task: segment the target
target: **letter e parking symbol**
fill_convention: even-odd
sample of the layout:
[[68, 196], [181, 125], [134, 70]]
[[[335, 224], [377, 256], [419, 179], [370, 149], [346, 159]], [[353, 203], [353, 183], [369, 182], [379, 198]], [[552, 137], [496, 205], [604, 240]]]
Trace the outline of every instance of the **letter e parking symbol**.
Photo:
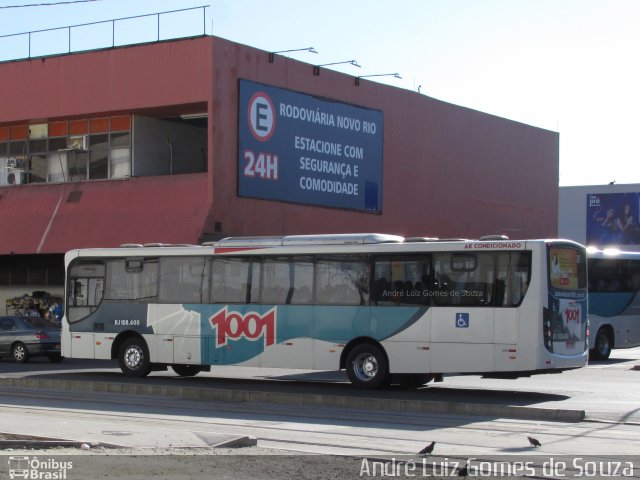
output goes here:
[[249, 101], [247, 114], [249, 127], [253, 136], [259, 141], [264, 142], [270, 139], [275, 129], [276, 120], [274, 104], [269, 96], [263, 92], [256, 92]]

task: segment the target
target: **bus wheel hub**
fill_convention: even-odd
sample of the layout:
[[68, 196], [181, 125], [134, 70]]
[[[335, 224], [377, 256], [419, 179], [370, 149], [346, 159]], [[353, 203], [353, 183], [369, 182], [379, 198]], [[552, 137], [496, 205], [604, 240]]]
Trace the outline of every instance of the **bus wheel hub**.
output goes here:
[[140, 350], [136, 348], [130, 348], [126, 353], [126, 361], [127, 365], [131, 368], [136, 368], [140, 365], [141, 361], [142, 355]]

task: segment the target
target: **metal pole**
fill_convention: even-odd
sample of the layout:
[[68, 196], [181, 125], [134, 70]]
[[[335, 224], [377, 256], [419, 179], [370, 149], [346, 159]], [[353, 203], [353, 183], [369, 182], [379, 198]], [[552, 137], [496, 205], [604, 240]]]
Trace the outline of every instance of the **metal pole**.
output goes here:
[[160, 34], [159, 36], [160, 28], [160, 15], [158, 12], [157, 17], [157, 41], [161, 40], [160, 39]]
[[115, 20], [113, 20], [112, 23], [112, 47], [116, 46], [115, 45]]
[[28, 35], [28, 58], [32, 57], [31, 56], [31, 32], [29, 32]]

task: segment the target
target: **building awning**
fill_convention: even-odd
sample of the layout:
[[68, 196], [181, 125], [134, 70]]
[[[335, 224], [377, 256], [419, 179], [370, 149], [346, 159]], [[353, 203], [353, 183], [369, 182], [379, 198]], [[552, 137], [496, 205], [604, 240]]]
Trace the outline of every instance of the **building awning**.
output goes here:
[[22, 185], [0, 188], [0, 255], [13, 254], [62, 253], [75, 248], [112, 247], [127, 243], [197, 243], [203, 231], [209, 211], [207, 181], [209, 175], [205, 173], [183, 175], [134, 178], [119, 180], [57, 184]]

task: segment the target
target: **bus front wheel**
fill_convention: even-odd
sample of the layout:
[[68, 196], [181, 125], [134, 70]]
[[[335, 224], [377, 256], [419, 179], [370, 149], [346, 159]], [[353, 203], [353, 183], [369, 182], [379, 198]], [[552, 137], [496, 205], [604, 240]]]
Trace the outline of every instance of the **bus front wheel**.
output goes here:
[[133, 377], [143, 377], [149, 374], [151, 370], [151, 364], [149, 358], [148, 348], [145, 341], [141, 338], [137, 337], [132, 337], [124, 341], [119, 351], [118, 357], [120, 368], [126, 376]]
[[613, 340], [610, 332], [606, 329], [600, 329], [596, 336], [594, 349], [590, 353], [593, 358], [600, 360], [604, 360], [608, 359], [611, 353], [612, 348], [613, 344]]
[[389, 379], [388, 364], [385, 355], [379, 347], [371, 344], [361, 344], [353, 348], [349, 353], [346, 360], [346, 369], [348, 377], [353, 385], [358, 388], [378, 388], [387, 384]]

